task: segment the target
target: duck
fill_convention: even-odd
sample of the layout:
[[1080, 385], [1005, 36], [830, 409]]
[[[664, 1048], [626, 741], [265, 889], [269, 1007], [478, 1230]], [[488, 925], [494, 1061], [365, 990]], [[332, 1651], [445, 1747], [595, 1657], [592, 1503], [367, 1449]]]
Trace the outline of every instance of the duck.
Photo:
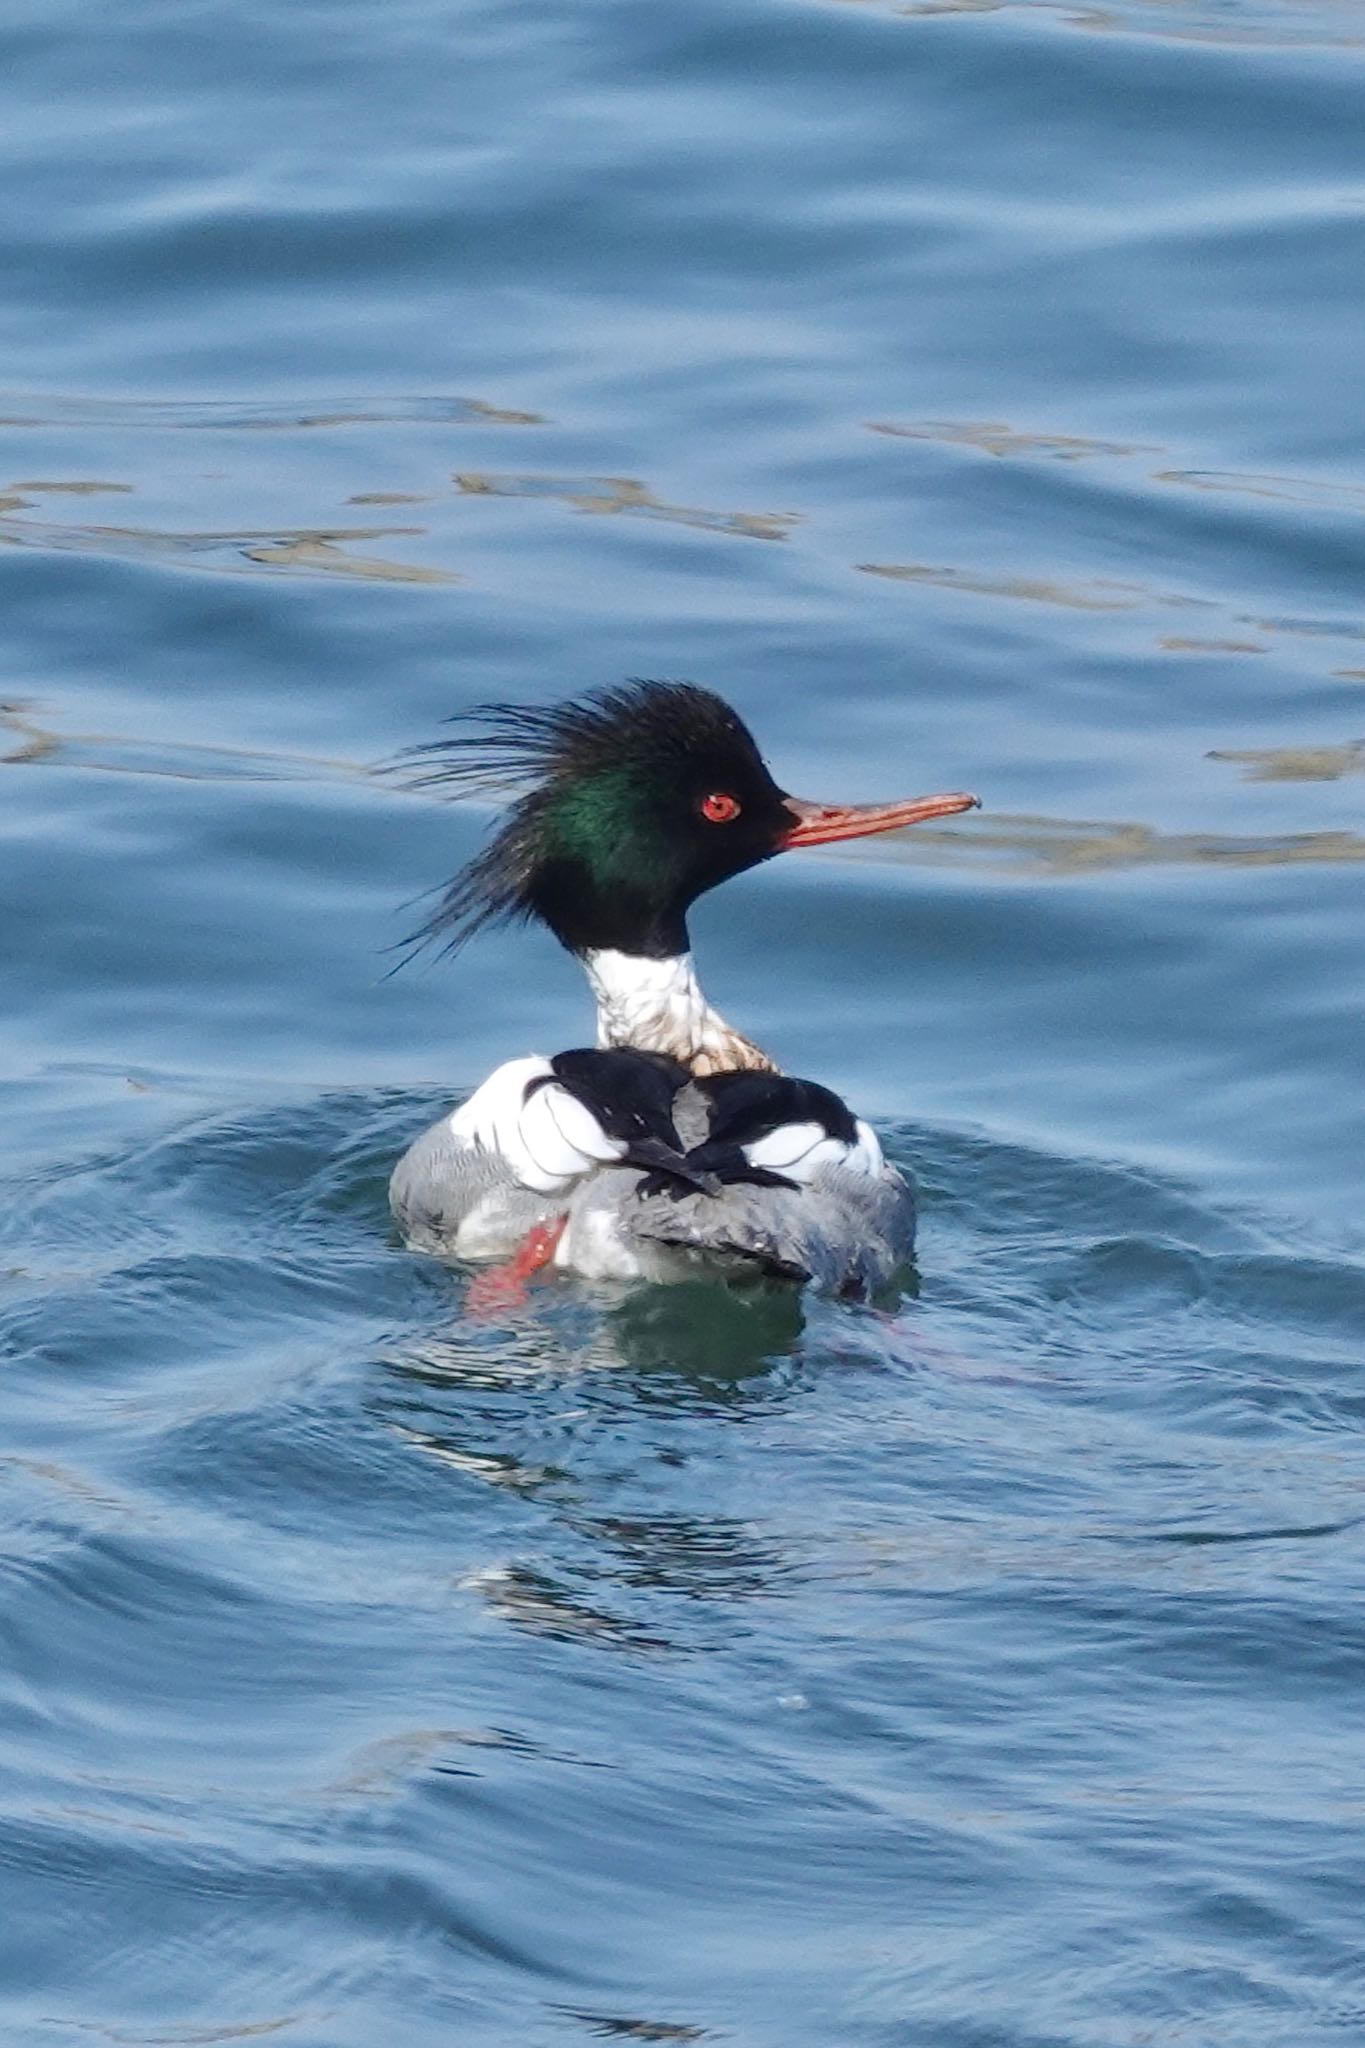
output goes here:
[[523, 1299], [527, 1282], [544, 1267], [598, 1281], [774, 1277], [854, 1300], [875, 1297], [912, 1258], [916, 1208], [910, 1179], [886, 1159], [875, 1131], [829, 1086], [785, 1073], [768, 1053], [719, 1014], [702, 992], [689, 943], [687, 912], [700, 895], [782, 853], [901, 828], [975, 808], [979, 799], [963, 791], [844, 807], [802, 800], [778, 785], [741, 717], [721, 695], [690, 681], [635, 680], [556, 703], [491, 703], [451, 721], [461, 729], [404, 756], [409, 785], [455, 799], [512, 797], [487, 844], [437, 895], [435, 910], [402, 946], [450, 954], [491, 925], [538, 921], [581, 963], [596, 1007], [595, 1045], [512, 1057], [413, 1141], [392, 1172], [390, 1208], [408, 1248], [483, 1269], [483, 1300]]

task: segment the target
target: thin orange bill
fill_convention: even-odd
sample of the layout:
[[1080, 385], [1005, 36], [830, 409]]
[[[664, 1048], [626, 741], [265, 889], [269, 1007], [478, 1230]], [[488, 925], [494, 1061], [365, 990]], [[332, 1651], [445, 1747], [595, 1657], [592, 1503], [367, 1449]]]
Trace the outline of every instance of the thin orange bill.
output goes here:
[[835, 807], [788, 796], [783, 800], [797, 822], [779, 841], [782, 850], [825, 843], [883, 832], [980, 807], [980, 799], [969, 793], [953, 792], [881, 804]]

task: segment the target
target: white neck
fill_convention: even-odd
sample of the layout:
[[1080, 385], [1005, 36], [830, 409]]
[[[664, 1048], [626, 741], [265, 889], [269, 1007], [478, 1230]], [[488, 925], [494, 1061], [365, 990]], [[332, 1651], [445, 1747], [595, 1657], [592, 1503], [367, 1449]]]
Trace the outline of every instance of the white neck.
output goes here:
[[581, 956], [597, 1005], [598, 1046], [604, 1048], [630, 1048], [667, 1054], [699, 1076], [739, 1069], [776, 1070], [772, 1059], [735, 1030], [708, 1004], [699, 987], [690, 954], [654, 959], [606, 949], [588, 951]]

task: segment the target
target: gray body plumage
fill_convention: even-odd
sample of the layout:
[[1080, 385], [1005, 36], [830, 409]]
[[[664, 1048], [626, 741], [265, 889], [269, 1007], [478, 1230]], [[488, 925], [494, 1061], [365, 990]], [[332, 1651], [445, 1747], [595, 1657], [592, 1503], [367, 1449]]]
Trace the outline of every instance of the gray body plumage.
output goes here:
[[[444, 1257], [498, 1257], [507, 1255], [537, 1223], [547, 1221], [563, 1210], [547, 1197], [519, 1185], [509, 1162], [496, 1152], [478, 1150], [462, 1142], [452, 1130], [449, 1116], [443, 1116], [410, 1145], [390, 1176], [389, 1195], [392, 1212], [412, 1248]], [[486, 1209], [490, 1225], [487, 1245], [467, 1241], [471, 1220]]]
[[[509, 1257], [537, 1224], [568, 1218], [554, 1261], [563, 1269], [596, 1278], [678, 1279], [705, 1266], [735, 1274], [746, 1269], [812, 1283], [823, 1291], [862, 1296], [883, 1287], [912, 1256], [915, 1219], [913, 1195], [905, 1177], [888, 1165], [872, 1176], [835, 1163], [818, 1167], [808, 1184], [797, 1187], [724, 1185], [715, 1193], [640, 1193], [640, 1169], [609, 1164], [591, 1167], [561, 1192], [545, 1194], [523, 1186], [506, 1156], [462, 1141], [447, 1115], [421, 1135], [400, 1161], [389, 1184], [392, 1209], [411, 1247], [445, 1258], [482, 1259]], [[687, 1085], [675, 1100], [675, 1123], [685, 1147], [701, 1143], [708, 1133], [709, 1104], [698, 1089]]]

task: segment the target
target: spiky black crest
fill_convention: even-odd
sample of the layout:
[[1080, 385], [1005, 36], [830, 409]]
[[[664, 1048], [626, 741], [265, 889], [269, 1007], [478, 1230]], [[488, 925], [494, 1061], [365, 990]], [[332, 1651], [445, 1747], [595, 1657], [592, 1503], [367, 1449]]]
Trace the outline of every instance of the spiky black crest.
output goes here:
[[[724, 699], [691, 683], [637, 680], [554, 705], [483, 705], [454, 722], [477, 726], [412, 751], [408, 785], [470, 798], [505, 792], [515, 797], [492, 841], [449, 883], [433, 914], [406, 942], [413, 951], [433, 943], [450, 953], [487, 925], [539, 917], [576, 953], [604, 946], [659, 957], [686, 949], [685, 910], [700, 892], [773, 854], [792, 820], [747, 728]], [[714, 792], [734, 797], [737, 815], [720, 823], [708, 820], [701, 807]]]

